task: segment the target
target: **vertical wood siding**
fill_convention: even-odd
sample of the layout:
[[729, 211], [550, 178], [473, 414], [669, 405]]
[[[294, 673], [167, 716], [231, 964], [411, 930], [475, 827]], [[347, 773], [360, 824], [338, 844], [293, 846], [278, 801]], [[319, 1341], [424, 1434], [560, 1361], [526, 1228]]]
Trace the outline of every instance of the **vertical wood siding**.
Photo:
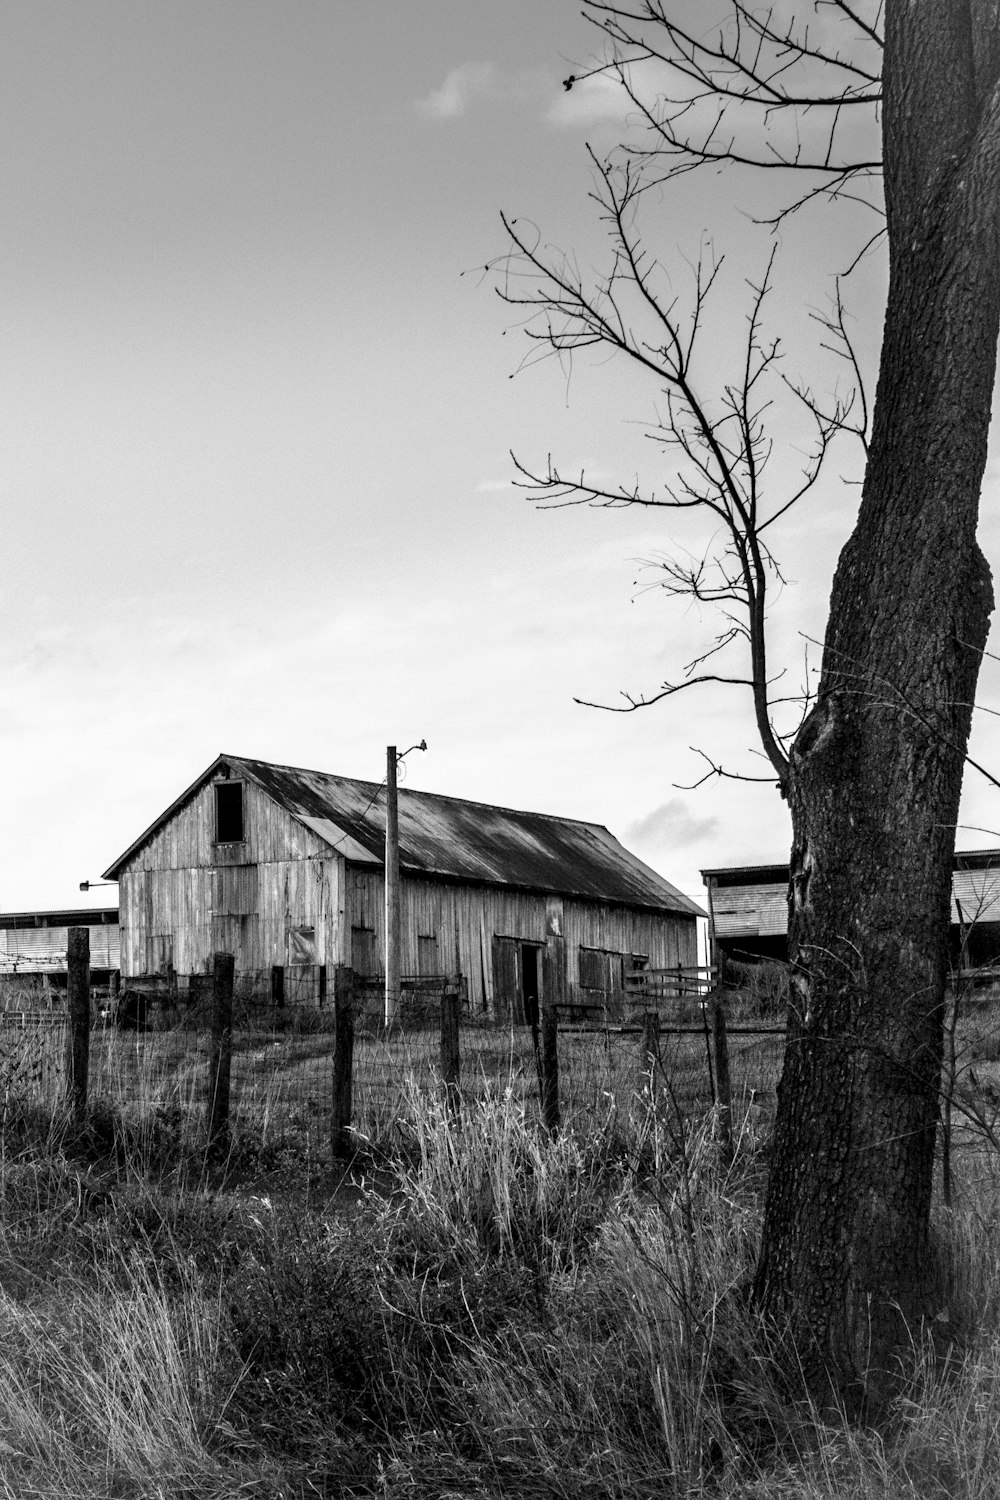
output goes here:
[[[421, 937], [436, 937], [442, 970], [461, 973], [468, 979], [470, 1006], [475, 1011], [494, 1011], [493, 937], [504, 937], [545, 944], [545, 896], [490, 888], [403, 878], [401, 885], [402, 972], [407, 976], [418, 972]], [[696, 920], [683, 914], [654, 912], [617, 905], [566, 899], [563, 905], [570, 995], [575, 996], [579, 983], [579, 951], [582, 947], [646, 957], [653, 968], [697, 964]], [[348, 869], [346, 877], [351, 925], [374, 930], [379, 973], [383, 972], [384, 936], [384, 878], [378, 870]]]

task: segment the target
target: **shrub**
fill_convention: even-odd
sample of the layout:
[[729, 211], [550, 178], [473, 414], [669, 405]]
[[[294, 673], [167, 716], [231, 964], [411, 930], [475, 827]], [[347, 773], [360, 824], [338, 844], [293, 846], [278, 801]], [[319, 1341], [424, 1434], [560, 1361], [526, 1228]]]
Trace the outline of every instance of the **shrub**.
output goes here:
[[404, 1089], [402, 1123], [409, 1137], [409, 1165], [403, 1166], [391, 1204], [379, 1220], [390, 1257], [433, 1273], [468, 1270], [483, 1258], [520, 1261], [546, 1274], [571, 1267], [596, 1236], [621, 1167], [610, 1170], [598, 1139], [585, 1147], [568, 1130], [553, 1138], [527, 1116], [525, 1105], [506, 1090], [489, 1087], [479, 1099], [467, 1101], [460, 1122], [453, 1119], [441, 1098], [421, 1094], [411, 1082]]
[[311, 1451], [324, 1430], [336, 1431], [379, 1422], [386, 1361], [381, 1309], [376, 1288], [376, 1247], [363, 1230], [326, 1224], [315, 1217], [267, 1213], [268, 1221], [234, 1276], [226, 1279], [224, 1309], [234, 1349], [245, 1369], [234, 1400], [237, 1409], [267, 1443], [291, 1454]]
[[782, 1021], [786, 1013], [789, 996], [789, 969], [786, 963], [775, 960], [765, 960], [755, 963], [742, 963], [730, 959], [725, 962], [724, 979], [727, 995], [728, 1013], [732, 1019]]

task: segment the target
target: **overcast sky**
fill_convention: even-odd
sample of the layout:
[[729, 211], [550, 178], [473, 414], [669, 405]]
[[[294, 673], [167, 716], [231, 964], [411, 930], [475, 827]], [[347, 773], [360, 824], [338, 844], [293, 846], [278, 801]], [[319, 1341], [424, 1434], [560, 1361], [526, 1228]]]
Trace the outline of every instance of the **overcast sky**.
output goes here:
[[[387, 742], [430, 744], [407, 764], [409, 786], [601, 822], [682, 889], [700, 894], [699, 867], [786, 858], [790, 825], [774, 787], [693, 782], [704, 769], [691, 745], [742, 768], [763, 771], [743, 699], [702, 687], [637, 715], [609, 715], [573, 703], [654, 689], [709, 638], [712, 621], [665, 599], [641, 563], [669, 550], [670, 518], [647, 512], [540, 511], [513, 488], [510, 454], [628, 476], [652, 463], [642, 427], [659, 395], [602, 358], [519, 370], [525, 338], [484, 268], [505, 250], [499, 210], [524, 217], [588, 266], [600, 257], [585, 144], [609, 145], [626, 127], [613, 89], [560, 87], [597, 43], [574, 0], [33, 0], [0, 2], [0, 488], [3, 497], [1, 910], [69, 904], [221, 750], [379, 780]], [[821, 636], [832, 564], [849, 528], [856, 491], [834, 481], [790, 525], [781, 549], [789, 581], [775, 612], [776, 641], [799, 683], [806, 641]], [[761, 274], [760, 241], [717, 184], [653, 206], [657, 254], [678, 273], [710, 235], [737, 275], [722, 292], [717, 359], [725, 367], [727, 324], [738, 327], [741, 277]], [[800, 326], [821, 297], [822, 248], [839, 247], [830, 218], [786, 260], [774, 307]], [[970, 781], [961, 845], [1000, 843], [1000, 793]], [[876, 264], [857, 294], [861, 346], [875, 350], [881, 278]], [[977, 749], [999, 774], [985, 717]], [[996, 567], [994, 506], [983, 540]], [[997, 706], [990, 669], [982, 701]]]

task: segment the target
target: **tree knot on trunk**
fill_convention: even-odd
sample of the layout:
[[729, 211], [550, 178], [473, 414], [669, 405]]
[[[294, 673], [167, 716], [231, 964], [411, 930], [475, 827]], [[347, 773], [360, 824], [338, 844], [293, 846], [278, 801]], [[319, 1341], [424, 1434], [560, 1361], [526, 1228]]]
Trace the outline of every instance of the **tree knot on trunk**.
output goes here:
[[801, 772], [807, 762], [821, 756], [832, 747], [837, 733], [838, 721], [836, 702], [832, 695], [826, 694], [818, 701], [804, 720], [791, 747], [790, 760], [794, 772]]
[[794, 845], [790, 868], [790, 899], [793, 910], [798, 913], [805, 909], [809, 903], [809, 886], [815, 863], [809, 842]]

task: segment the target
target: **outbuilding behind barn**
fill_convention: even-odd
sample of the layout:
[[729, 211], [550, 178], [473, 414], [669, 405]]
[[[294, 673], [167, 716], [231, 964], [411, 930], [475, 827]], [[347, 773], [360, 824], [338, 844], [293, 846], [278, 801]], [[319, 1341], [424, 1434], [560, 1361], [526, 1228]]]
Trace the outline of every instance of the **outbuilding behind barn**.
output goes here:
[[67, 963], [68, 931], [70, 927], [87, 927], [89, 934], [91, 979], [105, 985], [119, 969], [118, 908], [88, 909], [49, 909], [0, 914], [0, 976], [26, 978], [46, 975], [56, 987], [65, 982]]
[[[787, 958], [789, 864], [719, 867], [701, 871], [706, 886], [712, 936], [718, 953], [742, 963]], [[992, 969], [1000, 967], [1000, 848], [955, 852], [953, 859], [950, 942], [953, 968]]]

